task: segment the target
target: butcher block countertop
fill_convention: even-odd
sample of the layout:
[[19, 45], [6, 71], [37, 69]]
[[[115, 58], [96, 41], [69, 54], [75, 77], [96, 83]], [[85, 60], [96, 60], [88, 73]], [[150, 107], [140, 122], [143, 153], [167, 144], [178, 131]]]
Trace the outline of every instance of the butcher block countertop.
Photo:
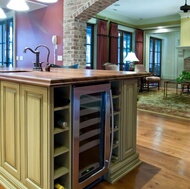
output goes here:
[[0, 68], [0, 80], [12, 81], [21, 83], [45, 86], [62, 85], [83, 83], [96, 82], [97, 82], [126, 79], [141, 78], [148, 75], [148, 73], [147, 72], [139, 73], [128, 71], [103, 70], [87, 69], [79, 69], [57, 68], [53, 68], [49, 71], [51, 72], [41, 71], [33, 71], [32, 69], [24, 68]]

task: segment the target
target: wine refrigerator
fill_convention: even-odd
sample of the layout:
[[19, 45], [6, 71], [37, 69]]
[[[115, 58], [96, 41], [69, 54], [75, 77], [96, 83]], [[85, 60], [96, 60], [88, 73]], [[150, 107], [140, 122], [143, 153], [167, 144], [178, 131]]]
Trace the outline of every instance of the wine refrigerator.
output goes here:
[[110, 83], [102, 83], [104, 84], [99, 84], [80, 86], [74, 86], [73, 89], [73, 128], [72, 145], [73, 143], [72, 152], [72, 188], [75, 189], [91, 188], [92, 185], [100, 180], [108, 172], [111, 156], [111, 152], [112, 148], [113, 138], [110, 134], [112, 127], [110, 129], [110, 120], [112, 120], [113, 106], [111, 93], [111, 89]]

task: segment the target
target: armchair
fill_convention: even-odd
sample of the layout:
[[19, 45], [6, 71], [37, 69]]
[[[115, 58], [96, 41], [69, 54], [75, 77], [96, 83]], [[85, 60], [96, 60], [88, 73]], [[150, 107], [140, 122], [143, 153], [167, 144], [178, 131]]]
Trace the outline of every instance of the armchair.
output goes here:
[[[148, 76], [143, 78], [141, 78], [141, 84], [140, 82], [141, 87], [140, 87], [142, 91], [145, 87], [146, 89], [147, 87], [148, 93], [151, 85], [158, 87], [158, 91], [159, 90], [161, 78], [157, 76], [150, 76], [152, 75]], [[133, 71], [138, 72], [146, 72], [144, 65], [140, 64], [136, 64], [135, 66], [135, 70]]]
[[116, 64], [110, 63], [109, 62], [104, 64], [105, 70], [118, 70], [118, 66]]

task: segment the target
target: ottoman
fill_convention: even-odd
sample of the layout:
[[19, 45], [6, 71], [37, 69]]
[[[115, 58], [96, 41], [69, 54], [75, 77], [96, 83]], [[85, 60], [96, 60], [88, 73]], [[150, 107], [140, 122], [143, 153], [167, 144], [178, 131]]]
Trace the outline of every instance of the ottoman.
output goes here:
[[149, 76], [145, 78], [148, 90], [149, 91], [150, 84], [153, 83], [157, 83], [158, 89], [159, 91], [160, 83], [161, 78], [157, 76]]

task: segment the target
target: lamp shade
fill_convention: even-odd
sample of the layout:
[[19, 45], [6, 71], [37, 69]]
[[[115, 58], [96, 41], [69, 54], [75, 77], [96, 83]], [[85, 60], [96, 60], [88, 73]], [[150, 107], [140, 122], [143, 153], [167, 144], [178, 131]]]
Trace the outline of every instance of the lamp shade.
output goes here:
[[4, 12], [2, 8], [0, 8], [0, 19], [2, 19], [6, 18], [6, 14]]
[[136, 56], [134, 52], [129, 52], [126, 58], [125, 57], [125, 61], [134, 62], [138, 62], [139, 60]]
[[55, 3], [59, 0], [37, 0], [37, 1], [45, 3]]
[[29, 10], [29, 7], [25, 1], [26, 0], [10, 0], [8, 4], [7, 3], [7, 8], [17, 11], [25, 11]]

